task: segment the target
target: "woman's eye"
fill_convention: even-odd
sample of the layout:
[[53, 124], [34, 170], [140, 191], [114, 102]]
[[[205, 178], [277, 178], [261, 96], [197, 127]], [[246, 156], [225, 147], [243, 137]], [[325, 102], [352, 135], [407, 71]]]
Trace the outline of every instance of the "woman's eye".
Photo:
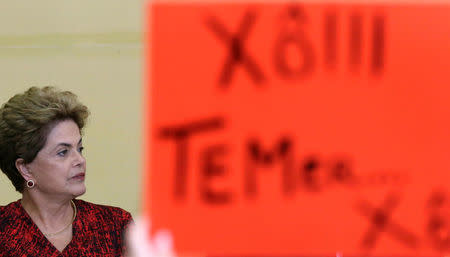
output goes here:
[[59, 151], [57, 154], [57, 155], [62, 157], [66, 155], [67, 154], [67, 150], [61, 150], [63, 151]]
[[85, 147], [80, 147], [78, 151], [81, 153], [83, 152], [84, 148]]

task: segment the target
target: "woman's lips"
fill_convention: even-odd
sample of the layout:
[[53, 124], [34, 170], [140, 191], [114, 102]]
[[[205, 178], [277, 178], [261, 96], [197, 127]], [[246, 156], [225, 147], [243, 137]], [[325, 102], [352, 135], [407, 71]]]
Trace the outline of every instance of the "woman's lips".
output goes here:
[[79, 174], [73, 177], [73, 179], [75, 179], [84, 180], [85, 176], [85, 175], [86, 174], [82, 173], [80, 174]]

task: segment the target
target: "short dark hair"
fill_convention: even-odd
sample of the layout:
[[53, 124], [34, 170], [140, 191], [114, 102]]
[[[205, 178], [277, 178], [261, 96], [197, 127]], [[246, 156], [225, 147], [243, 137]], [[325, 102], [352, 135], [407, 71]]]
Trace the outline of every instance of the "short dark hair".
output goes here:
[[51, 130], [58, 122], [66, 120], [73, 120], [77, 125], [81, 132], [89, 115], [89, 111], [87, 107], [79, 102], [76, 95], [69, 91], [61, 91], [53, 87], [44, 87], [42, 88], [32, 87], [23, 93], [17, 94], [8, 100], [0, 109], [0, 168], [8, 177], [18, 192], [23, 192], [25, 181], [17, 169], [15, 163], [18, 158], [23, 158], [26, 164], [32, 162], [43, 147]]

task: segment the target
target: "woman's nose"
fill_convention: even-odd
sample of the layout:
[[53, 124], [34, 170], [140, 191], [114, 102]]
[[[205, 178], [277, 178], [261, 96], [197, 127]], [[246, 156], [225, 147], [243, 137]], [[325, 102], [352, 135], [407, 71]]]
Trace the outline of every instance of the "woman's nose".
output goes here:
[[84, 156], [83, 156], [81, 152], [77, 151], [75, 151], [74, 167], [75, 166], [80, 166], [85, 165], [86, 161]]

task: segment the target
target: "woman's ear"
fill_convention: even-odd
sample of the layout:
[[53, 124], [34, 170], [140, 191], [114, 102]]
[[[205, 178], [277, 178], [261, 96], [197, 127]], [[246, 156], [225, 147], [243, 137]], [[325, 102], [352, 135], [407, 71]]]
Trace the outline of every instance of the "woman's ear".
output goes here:
[[27, 181], [34, 178], [33, 177], [30, 168], [29, 170], [29, 165], [24, 162], [26, 161], [22, 158], [18, 158], [15, 162], [15, 165], [17, 169], [22, 176], [25, 180], [26, 181]]

